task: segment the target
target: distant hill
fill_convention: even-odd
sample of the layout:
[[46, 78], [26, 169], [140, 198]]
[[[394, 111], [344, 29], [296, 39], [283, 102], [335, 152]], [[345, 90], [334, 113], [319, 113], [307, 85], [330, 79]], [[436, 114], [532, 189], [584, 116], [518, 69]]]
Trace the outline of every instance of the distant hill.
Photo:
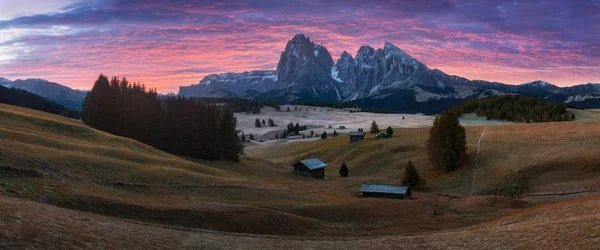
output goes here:
[[21, 89], [12, 88], [8, 88], [0, 86], [0, 103], [8, 104], [42, 111], [46, 112], [65, 116], [70, 118], [79, 119], [80, 115], [78, 111], [72, 110], [62, 105], [48, 100], [43, 97], [29, 92]]
[[474, 113], [480, 116], [484, 116], [488, 119], [502, 120], [520, 122], [542, 122], [565, 121], [569, 121], [575, 118], [573, 114], [567, 111], [567, 105], [563, 103], [557, 103], [546, 101], [542, 99], [532, 97], [507, 95], [509, 96], [492, 96], [480, 99], [469, 100], [461, 103], [454, 108], [459, 114], [466, 113]]
[[15, 88], [24, 90], [41, 96], [47, 99], [60, 104], [70, 109], [80, 111], [82, 107], [87, 91], [75, 90], [60, 84], [42, 79], [36, 78], [25, 79], [25, 80], [20, 79], [13, 81], [11, 81], [5, 78], [0, 78], [0, 85], [9, 88]]

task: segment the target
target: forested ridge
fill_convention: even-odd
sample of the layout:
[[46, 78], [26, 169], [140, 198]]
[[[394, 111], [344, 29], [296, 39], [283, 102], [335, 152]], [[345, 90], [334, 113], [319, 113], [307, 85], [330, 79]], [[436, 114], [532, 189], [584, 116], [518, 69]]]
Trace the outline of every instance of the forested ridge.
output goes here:
[[467, 113], [474, 113], [480, 116], [485, 116], [488, 120], [493, 119], [520, 122], [541, 122], [568, 121], [576, 119], [574, 114], [568, 112], [566, 104], [560, 103], [555, 103], [536, 98], [523, 96], [505, 95], [507, 96], [493, 96], [485, 98], [469, 100], [461, 103], [453, 108], [459, 115]]
[[155, 89], [148, 89], [141, 83], [131, 83], [125, 78], [114, 77], [109, 81], [108, 77], [100, 75], [93, 88], [87, 95], [84, 102], [82, 113], [82, 118], [85, 123], [97, 129], [117, 135], [134, 139], [171, 153], [210, 160], [224, 159], [237, 161], [242, 150], [242, 146], [236, 130], [237, 121], [229, 105], [208, 104], [198, 99], [170, 96], [161, 101]]
[[0, 85], [0, 103], [2, 103], [21, 107], [33, 109], [46, 112], [64, 116], [75, 119], [80, 119], [80, 113], [77, 111], [71, 110], [64, 106], [46, 99], [41, 96], [34, 94], [24, 90], [13, 88], [7, 88]]

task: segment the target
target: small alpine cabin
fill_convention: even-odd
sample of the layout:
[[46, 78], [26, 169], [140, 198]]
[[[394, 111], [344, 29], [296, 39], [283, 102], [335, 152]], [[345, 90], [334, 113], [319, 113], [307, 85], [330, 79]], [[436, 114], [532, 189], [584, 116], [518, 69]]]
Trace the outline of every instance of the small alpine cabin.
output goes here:
[[295, 174], [296, 173], [307, 175], [318, 179], [323, 179], [325, 178], [324, 174], [325, 168], [328, 166], [320, 160], [316, 158], [311, 158], [313, 159], [306, 159], [301, 161], [294, 164], [293, 165]]
[[365, 133], [363, 132], [357, 131], [353, 131], [349, 133], [350, 137], [350, 141], [351, 143], [363, 140], [365, 139]]
[[378, 198], [401, 199], [407, 199], [411, 198], [412, 194], [411, 188], [407, 186], [391, 185], [369, 184], [363, 184], [360, 190], [362, 194], [362, 197], [369, 198]]

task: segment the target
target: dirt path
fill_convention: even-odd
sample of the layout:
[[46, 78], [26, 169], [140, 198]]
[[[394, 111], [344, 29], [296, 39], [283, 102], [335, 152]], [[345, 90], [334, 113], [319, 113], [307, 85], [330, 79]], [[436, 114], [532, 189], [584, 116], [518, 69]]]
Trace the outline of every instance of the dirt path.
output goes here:
[[487, 127], [485, 127], [478, 141], [476, 158], [475, 163], [474, 178], [473, 176], [472, 186], [471, 190], [470, 195], [473, 195], [474, 193], [477, 176], [478, 165], [480, 152], [481, 147], [481, 143], [484, 136], [486, 132]]

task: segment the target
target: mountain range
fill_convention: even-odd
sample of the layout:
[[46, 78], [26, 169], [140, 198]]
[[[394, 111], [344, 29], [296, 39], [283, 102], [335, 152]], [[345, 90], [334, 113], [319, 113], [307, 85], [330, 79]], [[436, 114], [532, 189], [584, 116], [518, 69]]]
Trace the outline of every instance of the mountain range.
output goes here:
[[180, 88], [179, 95], [206, 97], [235, 97], [276, 100], [286, 102], [321, 102], [326, 103], [349, 102], [366, 107], [387, 109], [393, 111], [415, 113], [437, 113], [465, 99], [478, 98], [493, 95], [522, 95], [538, 97], [555, 102], [561, 102], [580, 108], [600, 108], [600, 83], [591, 83], [566, 87], [559, 87], [544, 81], [537, 81], [516, 85], [478, 80], [470, 80], [462, 77], [450, 75], [436, 69], [431, 69], [393, 44], [386, 42], [382, 48], [376, 49], [367, 45], [360, 47], [355, 57], [344, 51], [335, 63], [326, 47], [311, 42], [309, 37], [299, 33], [289, 41], [281, 55], [276, 70], [256, 71], [208, 75], [197, 84]]
[[25, 90], [25, 91], [36, 94], [45, 98], [46, 99], [62, 105], [73, 110], [81, 110], [87, 91], [75, 90], [63, 85], [42, 79], [36, 78], [25, 79], [25, 80], [20, 79], [13, 81], [11, 81], [5, 78], [0, 78], [0, 86]]

